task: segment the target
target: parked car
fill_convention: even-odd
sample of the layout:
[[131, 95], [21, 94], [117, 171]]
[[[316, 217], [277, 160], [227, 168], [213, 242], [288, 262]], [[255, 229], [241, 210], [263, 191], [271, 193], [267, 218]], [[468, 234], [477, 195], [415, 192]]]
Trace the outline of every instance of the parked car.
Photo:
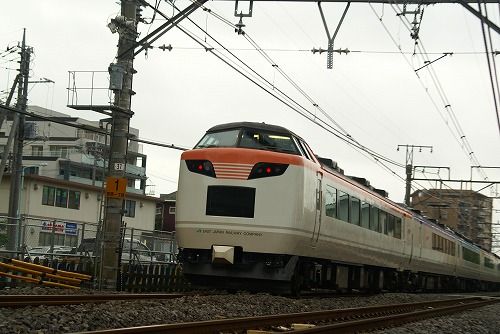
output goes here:
[[[133, 261], [137, 261], [142, 263], [147, 262], [156, 262], [156, 257], [155, 259], [154, 254], [144, 243], [137, 239], [124, 238], [122, 249], [121, 259], [122, 263], [125, 263]], [[93, 256], [96, 249], [96, 238], [85, 238], [80, 245], [77, 250], [78, 253], [82, 255]]]
[[76, 247], [66, 246], [62, 246], [58, 245], [53, 247], [52, 254], [51, 251], [51, 246], [38, 246], [32, 247], [28, 249], [28, 255], [32, 257], [39, 257], [40, 259], [51, 258], [51, 254], [55, 258], [61, 258], [67, 255], [67, 256], [74, 255], [76, 251]]

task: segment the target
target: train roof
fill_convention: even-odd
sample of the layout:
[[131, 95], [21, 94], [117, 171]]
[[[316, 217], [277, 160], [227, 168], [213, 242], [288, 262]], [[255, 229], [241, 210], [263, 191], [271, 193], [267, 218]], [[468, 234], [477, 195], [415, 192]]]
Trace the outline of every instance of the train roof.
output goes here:
[[263, 123], [255, 122], [234, 122], [232, 123], [228, 123], [216, 125], [211, 128], [207, 130], [207, 133], [233, 129], [244, 128], [258, 129], [267, 131], [280, 133], [289, 134], [302, 139], [301, 137], [289, 130], [283, 127], [275, 125]]

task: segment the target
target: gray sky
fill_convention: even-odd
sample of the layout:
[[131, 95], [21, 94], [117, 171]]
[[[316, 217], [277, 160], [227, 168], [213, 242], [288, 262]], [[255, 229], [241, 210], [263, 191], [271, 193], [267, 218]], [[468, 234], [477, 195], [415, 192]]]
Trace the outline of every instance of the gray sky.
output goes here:
[[[389, 5], [352, 4], [335, 41], [335, 48], [350, 49], [351, 54], [334, 54], [334, 69], [326, 70], [326, 54], [312, 54], [309, 49], [327, 46], [326, 35], [316, 3], [255, 2], [252, 18], [244, 18], [245, 31], [290, 78], [357, 141], [384, 156], [401, 164], [405, 164], [405, 151], [396, 151], [397, 144], [433, 145], [434, 151], [415, 152], [414, 165], [450, 166], [452, 179], [470, 179], [472, 163], [456, 129], [461, 129], [479, 162], [482, 166], [500, 166], [500, 141], [479, 20], [457, 4], [427, 6], [425, 10], [420, 31], [421, 40], [430, 60], [440, 57], [443, 52], [455, 53], [436, 62], [432, 67], [457, 120], [456, 125], [440, 96], [427, 68], [419, 71], [420, 80], [413, 71], [424, 64], [421, 55], [412, 56], [414, 44], [405, 25]], [[173, 51], [149, 50], [147, 58], [142, 53], [135, 61], [134, 89], [132, 126], [138, 128], [142, 138], [189, 147], [193, 146], [207, 129], [216, 124], [237, 121], [257, 121], [284, 126], [302, 136], [317, 154], [337, 161], [347, 174], [365, 177], [376, 187], [386, 189], [392, 200], [402, 202], [404, 195], [404, 169], [390, 164], [389, 171], [298, 114], [234, 71], [177, 29], [173, 29], [153, 45], [172, 44]], [[88, 70], [105, 71], [115, 56], [118, 35], [110, 32], [106, 24], [119, 13], [119, 5], [114, 1], [17, 0], [5, 3], [1, 13], [0, 50], [20, 40], [23, 27], [27, 28], [27, 41], [35, 50], [32, 78], [48, 77], [56, 84], [32, 86], [29, 103], [91, 119], [104, 118], [98, 114], [73, 110], [66, 107], [69, 70]], [[234, 29], [200, 9], [190, 17], [261, 75], [323, 120], [328, 120], [293, 87], [256, 51], [252, 47], [244, 37], [235, 33]], [[144, 151], [148, 156], [148, 184], [156, 185], [156, 194], [176, 191], [180, 151], [144, 145]], [[235, 2], [211, 1], [206, 6], [232, 23], [239, 21], [233, 15]], [[323, 8], [332, 34], [345, 5], [324, 3]], [[17, 64], [0, 61], [0, 89], [8, 89], [16, 72], [4, 68], [16, 68]], [[183, 26], [213, 46], [217, 46], [205, 33], [186, 21]], [[165, 21], [157, 20], [151, 25], [140, 24], [141, 38]], [[491, 21], [499, 23], [498, 5], [488, 6]], [[490, 180], [500, 180], [498, 170], [485, 170]], [[162, 0], [160, 7], [167, 15], [173, 14], [170, 5]], [[77, 86], [88, 86], [88, 79], [77, 77]], [[433, 188], [431, 182], [419, 181], [417, 187]], [[499, 45], [498, 35], [492, 32], [493, 46]], [[189, 1], [178, 0], [175, 4], [183, 9]], [[419, 177], [437, 178], [434, 174], [425, 173]], [[151, 17], [152, 11], [144, 10], [144, 16]], [[401, 55], [394, 41], [406, 54]], [[476, 170], [473, 179], [481, 179]], [[494, 208], [500, 209], [497, 200]], [[390, 33], [386, 32], [380, 18]]]

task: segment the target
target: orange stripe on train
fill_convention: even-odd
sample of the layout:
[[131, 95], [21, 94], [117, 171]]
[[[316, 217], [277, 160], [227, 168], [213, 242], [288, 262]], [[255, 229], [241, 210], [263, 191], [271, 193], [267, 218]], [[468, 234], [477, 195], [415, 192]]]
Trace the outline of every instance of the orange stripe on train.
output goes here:
[[280, 163], [292, 165], [303, 166], [304, 164], [304, 158], [300, 156], [296, 155], [276, 152], [242, 148], [206, 148], [204, 149], [196, 149], [183, 152], [181, 156], [181, 160], [208, 160], [215, 164], [221, 164], [225, 163], [242, 165], [247, 164], [253, 165], [259, 162], [267, 162]]

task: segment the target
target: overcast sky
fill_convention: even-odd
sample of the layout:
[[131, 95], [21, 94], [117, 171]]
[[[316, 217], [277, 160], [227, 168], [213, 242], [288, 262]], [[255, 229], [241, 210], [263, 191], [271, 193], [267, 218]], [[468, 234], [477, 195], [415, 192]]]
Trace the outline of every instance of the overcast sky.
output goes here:
[[[255, 2], [252, 17], [243, 19], [245, 33], [313, 100], [308, 102], [242, 35], [236, 34], [233, 27], [200, 9], [191, 18], [250, 67], [318, 117], [328, 121], [312, 103], [316, 103], [361, 144], [392, 160], [404, 165], [406, 152], [395, 150], [398, 144], [431, 145], [434, 151], [415, 152], [414, 165], [450, 166], [452, 179], [469, 179], [471, 175], [469, 152], [459, 134], [463, 134], [482, 166], [500, 166], [500, 141], [479, 20], [457, 4], [425, 6], [419, 35], [430, 60], [438, 59], [445, 51], [455, 53], [435, 62], [432, 67], [438, 80], [431, 78], [427, 67], [418, 71], [420, 80], [413, 71], [423, 65], [422, 55], [412, 55], [414, 44], [403, 20], [387, 5], [352, 4], [335, 40], [334, 48], [349, 49], [349, 54], [333, 54], [333, 69], [326, 69], [326, 54], [314, 54], [308, 50], [327, 47], [327, 37], [316, 3]], [[136, 57], [135, 66], [133, 109], [135, 113], [131, 125], [139, 129], [142, 138], [191, 148], [210, 126], [235, 121], [256, 121], [284, 126], [303, 137], [317, 154], [337, 161], [346, 174], [367, 177], [375, 187], [386, 189], [391, 199], [400, 203], [404, 197], [404, 169], [392, 164], [385, 169], [368, 157], [306, 119], [236, 72], [177, 29], [173, 29], [154, 43], [155, 47], [165, 44], [174, 47], [170, 52], [154, 48]], [[98, 119], [106, 116], [67, 108], [68, 70], [105, 71], [116, 55], [117, 34], [112, 34], [105, 25], [120, 12], [117, 1], [18, 0], [6, 2], [1, 12], [0, 50], [21, 40], [22, 28], [27, 28], [27, 42], [35, 51], [31, 69], [32, 79], [44, 77], [54, 80], [56, 84], [38, 84], [30, 87], [29, 103], [90, 119]], [[144, 151], [148, 156], [147, 175], [157, 194], [176, 191], [180, 151], [144, 145]], [[209, 1], [207, 7], [231, 23], [237, 23], [233, 1]], [[0, 90], [8, 89], [14, 77], [17, 64], [0, 59]], [[332, 35], [346, 4], [324, 4], [323, 8]], [[187, 21], [180, 24], [213, 47], [219, 47], [209, 36]], [[165, 21], [157, 19], [150, 25], [140, 24], [141, 38]], [[498, 5], [488, 6], [491, 21], [499, 23]], [[500, 180], [500, 169], [484, 169], [490, 180]], [[167, 15], [172, 15], [172, 6], [163, 0], [159, 8]], [[89, 77], [77, 76], [76, 87], [90, 85]], [[433, 188], [432, 182], [419, 181], [416, 188]], [[437, 178], [436, 173], [417, 174], [421, 178]], [[178, 0], [174, 3], [183, 9], [190, 1]], [[492, 33], [494, 48], [499, 44], [498, 34]], [[472, 177], [478, 181], [482, 177], [475, 168]], [[150, 18], [152, 10], [144, 10], [144, 16]], [[102, 81], [94, 83], [106, 88], [104, 77]], [[436, 83], [442, 87], [441, 96], [436, 88]], [[78, 102], [85, 104], [83, 92]], [[492, 195], [490, 188], [482, 194]], [[413, 15], [407, 15], [409, 22], [413, 21]], [[446, 108], [443, 98], [452, 106]], [[447, 184], [457, 188], [461, 184]], [[494, 208], [500, 209], [497, 200]]]

